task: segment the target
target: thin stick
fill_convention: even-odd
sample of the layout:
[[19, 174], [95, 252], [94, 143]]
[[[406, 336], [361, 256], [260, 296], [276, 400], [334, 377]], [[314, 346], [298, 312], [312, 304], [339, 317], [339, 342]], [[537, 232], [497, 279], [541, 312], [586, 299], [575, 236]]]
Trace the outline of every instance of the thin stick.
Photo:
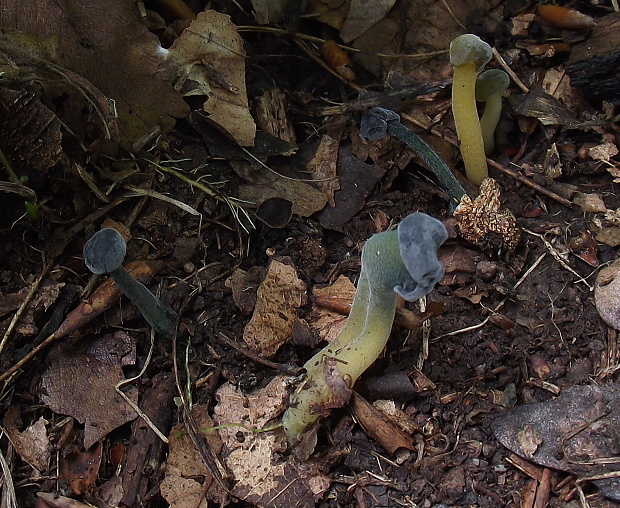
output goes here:
[[525, 93], [529, 93], [529, 89], [520, 79], [508, 65], [496, 48], [492, 49], [495, 59], [500, 66], [510, 77], [517, 86]]
[[275, 363], [263, 358], [238, 344], [220, 331], [217, 335], [219, 339], [228, 345], [246, 356], [255, 362], [280, 371], [293, 376], [297, 376], [304, 370], [300, 367], [291, 365]]
[[[445, 333], [439, 336], [434, 338], [432, 342], [435, 342], [445, 337], [453, 336], [478, 329], [487, 324], [492, 315], [496, 314], [504, 305], [508, 301], [508, 297], [505, 297], [491, 312], [483, 321], [475, 325]], [[543, 260], [547, 253], [545, 251], [525, 273], [514, 286], [515, 289], [518, 288], [533, 271]]]

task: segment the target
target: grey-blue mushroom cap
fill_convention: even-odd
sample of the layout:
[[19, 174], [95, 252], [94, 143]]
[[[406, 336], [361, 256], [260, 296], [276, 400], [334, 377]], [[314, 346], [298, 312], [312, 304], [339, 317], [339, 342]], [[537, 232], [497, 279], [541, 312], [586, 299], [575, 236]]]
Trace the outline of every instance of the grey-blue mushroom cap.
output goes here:
[[448, 233], [442, 222], [424, 213], [414, 213], [403, 219], [397, 229], [400, 253], [404, 264], [412, 278], [407, 281], [394, 287], [395, 292], [408, 301], [414, 301], [424, 296], [432, 291], [436, 283], [442, 279], [444, 274], [444, 268], [438, 258], [437, 251], [439, 247], [448, 237]]
[[125, 240], [119, 232], [111, 228], [105, 228], [94, 234], [86, 243], [83, 250], [84, 260], [87, 267], [93, 274], [100, 274], [112, 272], [121, 266], [125, 258], [127, 245]]

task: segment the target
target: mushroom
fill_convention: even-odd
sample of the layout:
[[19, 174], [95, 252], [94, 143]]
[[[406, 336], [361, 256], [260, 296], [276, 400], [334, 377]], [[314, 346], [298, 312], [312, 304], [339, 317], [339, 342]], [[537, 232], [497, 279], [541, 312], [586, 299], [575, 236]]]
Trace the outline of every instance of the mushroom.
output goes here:
[[158, 299], [142, 284], [136, 280], [122, 267], [122, 263], [125, 258], [127, 243], [119, 232], [111, 228], [105, 228], [94, 234], [86, 243], [83, 250], [84, 260], [87, 267], [94, 274], [100, 274], [109, 273], [123, 293], [136, 305], [145, 319], [155, 331], [169, 338], [174, 337], [176, 314], [169, 306], [164, 304]]
[[460, 148], [468, 179], [478, 186], [488, 175], [488, 169], [485, 155], [484, 146], [475, 100], [475, 88], [477, 75], [490, 60], [492, 56], [492, 49], [488, 44], [472, 34], [464, 34], [455, 38], [450, 45], [450, 61], [454, 67], [452, 89], [452, 106], [457, 135], [460, 141]]
[[292, 394], [289, 407], [283, 417], [283, 426], [289, 443], [293, 445], [299, 442], [303, 433], [331, 408], [344, 406], [350, 395], [350, 389], [363, 372], [367, 370], [379, 356], [384, 348], [390, 335], [396, 310], [397, 294], [409, 301], [414, 301], [429, 293], [444, 274], [444, 269], [437, 257], [437, 249], [449, 236], [441, 221], [422, 213], [415, 213], [403, 219], [396, 230], [375, 234], [368, 240], [362, 250], [360, 279], [347, 323], [336, 339], [307, 361], [304, 367], [307, 373], [302, 389]]
[[480, 124], [486, 156], [490, 154], [495, 150], [495, 131], [501, 115], [502, 109], [502, 92], [507, 88], [510, 83], [510, 79], [507, 73], [502, 70], [496, 69], [490, 69], [479, 75], [476, 81], [476, 89], [475, 87], [476, 100], [480, 102], [485, 102], [485, 108], [482, 116], [480, 119]]

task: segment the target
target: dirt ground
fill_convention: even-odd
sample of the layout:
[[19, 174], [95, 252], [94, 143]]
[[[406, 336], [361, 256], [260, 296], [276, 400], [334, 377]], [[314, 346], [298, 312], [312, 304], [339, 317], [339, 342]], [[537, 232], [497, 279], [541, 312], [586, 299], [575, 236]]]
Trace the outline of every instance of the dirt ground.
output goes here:
[[[474, 244], [462, 238], [444, 189], [414, 153], [393, 137], [374, 143], [361, 141], [358, 124], [368, 108], [354, 107], [358, 92], [315, 62], [289, 37], [278, 33], [240, 32], [245, 43], [248, 96], [252, 104], [267, 88], [284, 90], [299, 149], [293, 154], [270, 139], [258, 141], [250, 156], [197, 114], [203, 103], [193, 96], [186, 98], [191, 114], [178, 119], [174, 128], [135, 154], [98, 143], [93, 131], [64, 136], [59, 161], [44, 171], [27, 171], [23, 158], [12, 160], [16, 172], [29, 174], [28, 184], [37, 194], [40, 218], [24, 215], [24, 195], [3, 192], [0, 207], [0, 374], [11, 373], [2, 378], [2, 506], [228, 506], [417, 507], [616, 506], [617, 486], [596, 485], [604, 457], [589, 452], [587, 465], [560, 467], [534, 447], [528, 454], [519, 417], [498, 420], [506, 411], [552, 400], [572, 386], [614, 386], [619, 358], [617, 332], [600, 317], [594, 291], [597, 274], [618, 258], [618, 245], [600, 233], [617, 230], [619, 205], [616, 156], [596, 158], [593, 147], [618, 146], [617, 94], [596, 100], [575, 86], [559, 98], [576, 123], [546, 123], [513, 102], [521, 93], [513, 82], [504, 104], [504, 116], [514, 121], [514, 131], [490, 158], [514, 173], [489, 168], [500, 187], [502, 208], [513, 213], [521, 236], [514, 251], [497, 242]], [[319, 303], [315, 290], [331, 286], [342, 275], [357, 283], [362, 245], [371, 235], [391, 228], [417, 210], [442, 220], [451, 235], [440, 251], [447, 273], [423, 304], [439, 311], [420, 328], [396, 323], [384, 353], [354, 387], [369, 402], [388, 401], [405, 423], [389, 422], [410, 444], [389, 452], [349, 406], [334, 409], [316, 428], [316, 446], [302, 459], [284, 447], [279, 422], [288, 394], [268, 417], [262, 396], [277, 376], [291, 377], [322, 345], [322, 332], [343, 323], [351, 296], [342, 294], [343, 306]], [[145, 283], [179, 314], [175, 339], [152, 335], [136, 308], [127, 299], [106, 295], [106, 312], [78, 323], [63, 337], [48, 339], [72, 310], [89, 300], [105, 278], [94, 279], [83, 263], [84, 243], [102, 227], [114, 227], [129, 238], [126, 260], [150, 262], [154, 272]], [[391, 106], [403, 113], [404, 122], [438, 151], [473, 197], [478, 189], [464, 181], [459, 150], [444, 139], [455, 137], [450, 110], [449, 65], [446, 54], [422, 61], [408, 77], [434, 74], [432, 91]], [[498, 24], [492, 41], [528, 86], [551, 69], [565, 69], [570, 55], [532, 56], [514, 42], [579, 41], [537, 19], [525, 38], [509, 34], [517, 13], [536, 13], [535, 4], [497, 2], [487, 17]], [[295, 283], [281, 282], [282, 301], [299, 299], [299, 306], [268, 309], [274, 314], [290, 312], [288, 334], [272, 353], [248, 343], [245, 331], [264, 297], [264, 274], [277, 262], [293, 269]], [[338, 140], [332, 152], [339, 176], [355, 170], [354, 182], [335, 191], [336, 208], [327, 203], [307, 212], [319, 187], [306, 170], [326, 132]], [[255, 205], [244, 205], [262, 184], [279, 180], [285, 188], [300, 180], [307, 186], [293, 194], [277, 191], [272, 214], [257, 220]], [[245, 456], [251, 469], [269, 461], [265, 476], [241, 475], [229, 462], [235, 439], [250, 454], [272, 437], [266, 456]], [[357, 86], [386, 95], [381, 78], [354, 60]], [[248, 412], [259, 393], [255, 419], [226, 420], [227, 389]], [[118, 397], [115, 387], [136, 403], [168, 439], [166, 444]], [[210, 8], [230, 15], [237, 26], [257, 25], [252, 18], [223, 1]], [[302, 17], [295, 31], [322, 38], [337, 32]], [[554, 436], [561, 443], [589, 419], [570, 405], [575, 421]], [[576, 1], [570, 4], [596, 17], [613, 14], [611, 8]], [[218, 487], [218, 462], [223, 463], [229, 496]], [[316, 315], [331, 311], [327, 327], [318, 328]], [[433, 128], [423, 129], [405, 118], [429, 119]], [[262, 497], [251, 481], [275, 485]], [[267, 225], [287, 215], [291, 205], [294, 212], [281, 228]], [[324, 114], [324, 107], [348, 104], [339, 114]], [[618, 445], [612, 424], [599, 431]], [[613, 419], [618, 408], [611, 402], [604, 414]], [[62, 104], [51, 101], [50, 109], [61, 117]], [[421, 312], [419, 302], [402, 304], [411, 311]], [[91, 185], [77, 167], [84, 168], [96, 184]], [[109, 189], [103, 200], [92, 188]], [[205, 184], [206, 191], [188, 183], [187, 179]], [[217, 424], [220, 441], [211, 439]], [[606, 459], [618, 460], [615, 448]], [[240, 273], [241, 286], [230, 281]]]

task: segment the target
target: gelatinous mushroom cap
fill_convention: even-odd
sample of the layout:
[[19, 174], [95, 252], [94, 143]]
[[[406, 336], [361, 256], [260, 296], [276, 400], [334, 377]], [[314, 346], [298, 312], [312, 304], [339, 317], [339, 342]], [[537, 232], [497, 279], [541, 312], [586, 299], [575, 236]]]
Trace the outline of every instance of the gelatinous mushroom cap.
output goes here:
[[492, 47], [475, 35], [471, 34], [463, 34], [452, 40], [449, 51], [450, 55], [450, 62], [455, 66], [465, 65], [469, 63], [474, 63], [475, 71], [478, 72], [492, 59]]
[[86, 243], [83, 250], [84, 260], [87, 267], [92, 273], [97, 274], [108, 273], [120, 267], [125, 257], [127, 244], [121, 234], [113, 228], [105, 228], [94, 234]]
[[431, 292], [435, 284], [443, 278], [444, 268], [437, 256], [437, 249], [448, 237], [447, 231], [442, 222], [428, 215], [421, 213], [414, 213], [402, 220], [397, 229], [400, 253], [402, 260], [412, 279], [394, 287], [394, 291], [408, 301], [414, 301]]
[[482, 102], [487, 101], [490, 96], [506, 89], [510, 83], [510, 79], [507, 73], [499, 69], [490, 69], [485, 71], [479, 75], [476, 81], [476, 100]]

